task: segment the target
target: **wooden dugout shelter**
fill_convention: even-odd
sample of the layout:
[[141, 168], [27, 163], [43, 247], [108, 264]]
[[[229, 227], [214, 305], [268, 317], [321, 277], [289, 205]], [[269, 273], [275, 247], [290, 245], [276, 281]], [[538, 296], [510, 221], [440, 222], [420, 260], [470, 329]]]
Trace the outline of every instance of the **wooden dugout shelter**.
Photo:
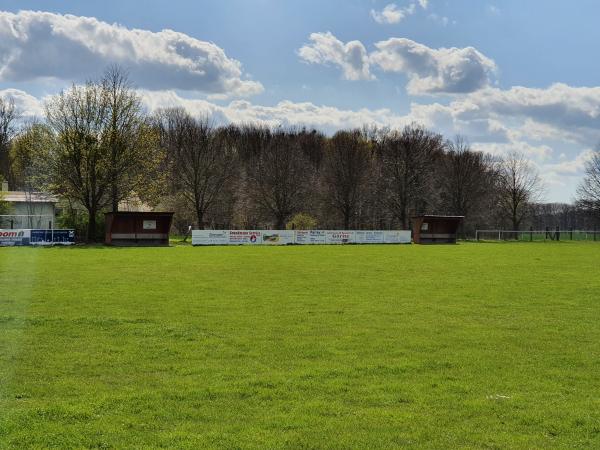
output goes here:
[[464, 216], [425, 215], [424, 215], [412, 217], [413, 240], [415, 244], [436, 244], [449, 243], [454, 244], [457, 240], [457, 232]]
[[171, 226], [174, 212], [113, 212], [105, 214], [105, 244], [119, 246], [169, 246], [169, 233]]

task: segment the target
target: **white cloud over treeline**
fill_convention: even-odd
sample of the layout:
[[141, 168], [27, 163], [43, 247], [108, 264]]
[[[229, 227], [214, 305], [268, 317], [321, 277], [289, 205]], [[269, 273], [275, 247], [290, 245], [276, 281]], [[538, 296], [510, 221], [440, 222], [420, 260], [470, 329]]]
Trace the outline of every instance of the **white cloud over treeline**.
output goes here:
[[370, 72], [369, 59], [365, 46], [359, 41], [352, 41], [344, 43], [338, 39], [330, 32], [323, 33], [312, 33], [309, 37], [310, 43], [303, 46], [299, 49], [298, 54], [303, 61], [308, 63], [337, 66], [341, 69], [344, 78], [350, 80], [357, 80], [372, 79], [373, 77]]
[[365, 80], [374, 78], [370, 68], [374, 66], [385, 72], [399, 73], [408, 77], [407, 91], [411, 94], [444, 94], [469, 93], [491, 85], [497, 70], [496, 63], [473, 47], [458, 48], [454, 47], [434, 49], [406, 38], [393, 38], [375, 43], [376, 50], [369, 54], [363, 44], [359, 41], [342, 42], [330, 32], [312, 33], [309, 38], [310, 42], [302, 46], [298, 52], [302, 61], [309, 63], [336, 66], [340, 68], [345, 79], [352, 80]]
[[148, 89], [175, 89], [195, 91], [217, 95], [246, 96], [261, 92], [263, 88], [260, 83], [245, 78], [240, 62], [227, 56], [223, 49], [213, 43], [200, 40], [169, 29], [158, 32], [138, 29], [130, 29], [117, 24], [110, 24], [91, 17], [58, 14], [47, 12], [25, 11], [14, 13], [0, 11], [0, 81], [23, 81], [50, 78], [83, 81], [91, 74], [104, 70], [108, 65], [116, 63], [126, 68], [139, 86]]

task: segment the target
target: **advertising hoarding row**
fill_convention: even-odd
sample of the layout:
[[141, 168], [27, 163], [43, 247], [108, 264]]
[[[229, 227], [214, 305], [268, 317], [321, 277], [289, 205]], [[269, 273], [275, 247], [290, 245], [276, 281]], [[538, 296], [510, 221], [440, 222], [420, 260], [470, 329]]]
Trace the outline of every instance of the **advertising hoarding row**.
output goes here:
[[0, 246], [33, 246], [56, 245], [71, 245], [75, 243], [75, 230], [34, 229], [0, 229]]
[[359, 230], [355, 231], [335, 230], [192, 230], [192, 244], [196, 246], [209, 245], [277, 245], [300, 244], [306, 245], [331, 244], [402, 244], [411, 242], [411, 230]]

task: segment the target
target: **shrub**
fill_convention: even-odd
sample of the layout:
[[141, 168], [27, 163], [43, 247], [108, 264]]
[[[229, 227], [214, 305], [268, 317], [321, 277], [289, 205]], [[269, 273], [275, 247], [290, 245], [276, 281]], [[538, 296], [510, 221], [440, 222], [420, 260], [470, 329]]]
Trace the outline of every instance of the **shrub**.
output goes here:
[[[70, 207], [66, 207], [60, 210], [57, 216], [57, 224], [59, 228], [70, 229], [74, 229], [77, 242], [78, 241], [85, 241], [87, 233], [88, 219], [88, 215], [86, 211], [79, 209]], [[98, 213], [96, 220], [96, 232], [94, 238], [94, 242], [104, 242], [104, 232], [105, 234], [104, 224], [105, 222], [103, 213]]]
[[305, 213], [299, 213], [292, 217], [292, 219], [286, 224], [286, 229], [291, 230], [297, 229], [302, 230], [309, 230], [317, 228], [317, 220], [309, 214]]

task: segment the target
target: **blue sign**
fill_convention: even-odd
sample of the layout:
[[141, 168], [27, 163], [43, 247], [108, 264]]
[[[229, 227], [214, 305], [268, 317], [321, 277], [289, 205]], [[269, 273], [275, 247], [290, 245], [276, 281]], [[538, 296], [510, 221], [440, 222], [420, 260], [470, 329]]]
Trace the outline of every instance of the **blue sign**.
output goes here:
[[63, 230], [47, 229], [45, 230], [31, 230], [30, 245], [72, 245], [75, 241], [75, 230]]
[[13, 246], [44, 245], [71, 245], [75, 243], [75, 230], [33, 229], [12, 229], [10, 230], [0, 230], [0, 246]]

